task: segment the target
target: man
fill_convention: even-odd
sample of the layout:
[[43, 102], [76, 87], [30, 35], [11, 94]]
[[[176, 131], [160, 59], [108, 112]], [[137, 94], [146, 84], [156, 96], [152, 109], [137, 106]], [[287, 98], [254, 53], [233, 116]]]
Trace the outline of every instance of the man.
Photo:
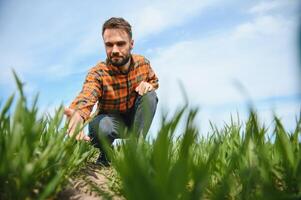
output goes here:
[[[90, 141], [101, 151], [96, 163], [104, 165], [109, 165], [108, 161], [103, 151], [100, 138], [104, 137], [111, 143], [117, 138], [121, 137], [126, 128], [138, 134], [146, 134], [150, 126], [155, 113], [158, 100], [154, 90], [158, 88], [158, 79], [151, 67], [149, 61], [142, 56], [131, 54], [134, 44], [132, 37], [131, 25], [127, 21], [122, 18], [118, 18], [112, 17], [103, 24], [102, 31], [102, 35], [105, 47], [107, 57], [106, 62], [101, 62], [89, 70], [81, 92], [79, 94], [71, 104], [69, 108], [65, 108], [65, 114], [69, 120], [68, 132], [69, 136], [73, 135], [77, 127], [82, 127], [87, 120], [91, 120], [89, 123], [89, 136], [86, 136], [83, 131], [76, 135], [77, 140], [85, 140]], [[92, 108], [97, 102], [97, 115], [93, 119], [89, 119]]]

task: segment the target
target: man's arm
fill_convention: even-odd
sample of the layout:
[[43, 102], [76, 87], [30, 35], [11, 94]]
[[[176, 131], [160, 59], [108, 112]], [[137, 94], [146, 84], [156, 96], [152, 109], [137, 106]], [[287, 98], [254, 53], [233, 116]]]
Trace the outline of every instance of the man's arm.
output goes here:
[[82, 90], [72, 103], [71, 102], [70, 108], [76, 110], [80, 115], [83, 119], [85, 121], [88, 119], [93, 108], [93, 107], [100, 97], [102, 93], [102, 86], [101, 80], [99, 75], [95, 70], [91, 69], [86, 77]]
[[[76, 130], [76, 128], [82, 128], [84, 123], [89, 117], [94, 105], [100, 96], [101, 94], [101, 84], [99, 76], [92, 68], [92, 71], [91, 69], [86, 77], [82, 90], [80, 93], [71, 104], [69, 108], [65, 108], [65, 114], [67, 117], [69, 122], [68, 129], [68, 136], [72, 136]], [[90, 138], [89, 137], [85, 135], [83, 131], [80, 131], [78, 135], [76, 137], [77, 140], [90, 140]]]

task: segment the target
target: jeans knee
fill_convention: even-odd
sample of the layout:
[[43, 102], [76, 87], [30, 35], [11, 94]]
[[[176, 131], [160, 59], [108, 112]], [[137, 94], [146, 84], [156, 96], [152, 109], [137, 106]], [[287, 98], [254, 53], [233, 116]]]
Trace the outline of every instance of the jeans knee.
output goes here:
[[157, 95], [155, 91], [151, 91], [145, 94], [146, 95], [141, 96], [142, 101], [145, 101], [150, 104], [155, 105], [158, 103], [158, 99]]
[[112, 134], [114, 128], [112, 120], [111, 121], [110, 117], [100, 115], [100, 116], [95, 117], [89, 124], [89, 134], [93, 137], [101, 137], [105, 136], [105, 137], [110, 135], [111, 134]]

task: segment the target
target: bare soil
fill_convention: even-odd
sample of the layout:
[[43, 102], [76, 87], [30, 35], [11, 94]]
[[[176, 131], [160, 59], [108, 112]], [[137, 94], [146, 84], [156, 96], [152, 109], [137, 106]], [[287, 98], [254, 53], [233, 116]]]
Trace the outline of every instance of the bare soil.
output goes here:
[[118, 184], [114, 184], [114, 178], [113, 171], [111, 167], [102, 167], [93, 163], [88, 163], [87, 165], [81, 172], [78, 176], [69, 180], [69, 184], [59, 193], [56, 199], [61, 200], [69, 199], [72, 200], [93, 200], [106, 199], [121, 200], [126, 199], [120, 195], [113, 187]]

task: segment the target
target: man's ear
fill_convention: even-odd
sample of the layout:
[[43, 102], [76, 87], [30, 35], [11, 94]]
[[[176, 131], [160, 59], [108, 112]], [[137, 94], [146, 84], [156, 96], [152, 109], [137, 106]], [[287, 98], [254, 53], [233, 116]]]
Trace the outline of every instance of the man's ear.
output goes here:
[[134, 47], [134, 40], [131, 40], [130, 45], [130, 46], [131, 51]]

